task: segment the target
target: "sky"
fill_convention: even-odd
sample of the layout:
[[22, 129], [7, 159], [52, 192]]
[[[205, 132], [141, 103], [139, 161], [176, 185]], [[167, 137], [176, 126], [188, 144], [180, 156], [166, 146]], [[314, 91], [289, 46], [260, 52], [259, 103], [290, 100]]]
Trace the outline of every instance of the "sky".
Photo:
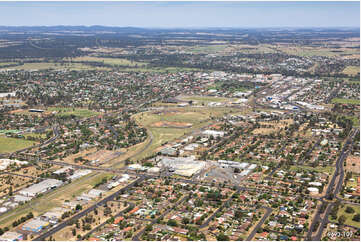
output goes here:
[[43, 26], [66, 25], [97, 25], [127, 27], [165, 28], [182, 27], [232, 27], [238, 28], [292, 27], [360, 27], [360, 2], [356, 1], [352, 2], [254, 2], [33, 2], [28, 1], [24, 2], [0, 2], [0, 26]]

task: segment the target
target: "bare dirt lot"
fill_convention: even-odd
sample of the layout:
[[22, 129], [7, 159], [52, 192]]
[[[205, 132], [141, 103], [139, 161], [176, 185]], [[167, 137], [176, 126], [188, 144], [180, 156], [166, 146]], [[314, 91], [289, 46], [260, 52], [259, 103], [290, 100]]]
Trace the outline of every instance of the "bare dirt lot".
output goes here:
[[349, 156], [346, 161], [346, 171], [352, 171], [352, 172], [360, 174], [360, 157], [356, 156]]

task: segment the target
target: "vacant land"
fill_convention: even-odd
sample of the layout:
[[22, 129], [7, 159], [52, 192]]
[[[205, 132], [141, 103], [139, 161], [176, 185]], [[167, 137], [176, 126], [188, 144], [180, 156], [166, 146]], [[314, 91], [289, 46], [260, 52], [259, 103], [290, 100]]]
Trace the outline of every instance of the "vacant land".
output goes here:
[[12, 152], [26, 148], [36, 144], [36, 142], [30, 141], [24, 139], [12, 138], [6, 137], [2, 135], [0, 135], [0, 153], [3, 153]]
[[64, 108], [56, 107], [52, 107], [47, 110], [49, 111], [56, 111], [58, 116], [68, 116], [72, 115], [80, 117], [87, 118], [93, 116], [95, 116], [99, 114], [98, 112], [86, 109], [74, 108]]
[[27, 177], [18, 176], [14, 175], [0, 175], [0, 196], [3, 196], [9, 194], [10, 188], [11, 187], [13, 192], [16, 190], [21, 189], [35, 180]]
[[226, 98], [222, 97], [206, 96], [179, 96], [181, 97], [177, 97], [182, 100], [189, 101], [197, 102], [197, 104], [207, 104], [211, 102], [220, 102], [222, 103], [226, 102], [227, 103], [238, 100], [237, 98]]
[[343, 71], [344, 74], [356, 76], [357, 75], [360, 73], [360, 67], [358, 66], [347, 66]]
[[360, 104], [360, 100], [358, 99], [351, 99], [337, 98], [333, 98], [332, 101], [332, 103], [350, 104], [354, 104], [358, 105]]
[[354, 54], [358, 54], [360, 52], [357, 50], [353, 50], [345, 48], [339, 49], [328, 48], [316, 47], [296, 46], [289, 47], [285, 47], [281, 46], [283, 47], [278, 47], [278, 50], [287, 54], [293, 55], [304, 56], [317, 56], [332, 57], [339, 56], [343, 54], [352, 55]]
[[351, 171], [355, 173], [360, 173], [360, 157], [358, 156], [348, 156], [346, 160], [346, 165], [345, 170], [347, 171]]
[[42, 62], [36, 62], [34, 63], [24, 63], [24, 64], [12, 67], [9, 69], [24, 70], [43, 70], [50, 69], [61, 70], [65, 69], [70, 70], [88, 70], [93, 69], [102, 70], [106, 70], [110, 68], [100, 67], [95, 67], [78, 63], [62, 63]]
[[126, 59], [116, 58], [104, 58], [88, 56], [84, 56], [82, 57], [78, 57], [70, 59], [73, 61], [82, 62], [96, 62], [103, 63], [108, 65], [121, 66], [142, 66], [146, 65], [146, 63], [131, 61]]

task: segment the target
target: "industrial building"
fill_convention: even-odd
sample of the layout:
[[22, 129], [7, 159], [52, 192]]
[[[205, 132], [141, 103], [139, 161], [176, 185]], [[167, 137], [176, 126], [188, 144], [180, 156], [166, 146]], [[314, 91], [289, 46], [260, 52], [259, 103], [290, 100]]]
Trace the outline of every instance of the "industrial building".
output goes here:
[[39, 183], [33, 185], [20, 191], [19, 190], [19, 194], [24, 196], [33, 197], [37, 195], [45, 192], [51, 189], [61, 186], [63, 183], [62, 181], [54, 179], [47, 179], [43, 181], [42, 181]]
[[3, 235], [0, 236], [0, 241], [22, 241], [23, 239], [23, 235], [19, 233], [10, 231], [5, 232]]
[[73, 175], [69, 176], [68, 179], [72, 181], [78, 179], [83, 176], [85, 176], [91, 173], [92, 171], [88, 169], [84, 169], [86, 170], [81, 170], [75, 171]]
[[32, 232], [36, 232], [36, 233], [41, 231], [41, 230], [49, 225], [49, 222], [44, 221], [39, 218], [34, 218], [27, 222], [22, 226], [22, 230], [30, 231]]

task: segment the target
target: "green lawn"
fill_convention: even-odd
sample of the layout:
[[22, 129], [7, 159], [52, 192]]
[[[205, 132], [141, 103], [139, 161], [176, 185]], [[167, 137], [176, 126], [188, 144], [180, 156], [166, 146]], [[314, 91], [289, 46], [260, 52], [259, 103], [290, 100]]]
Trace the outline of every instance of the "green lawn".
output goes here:
[[0, 153], [9, 153], [26, 148], [36, 144], [36, 142], [26, 140], [18, 138], [11, 138], [1, 135], [0, 136]]
[[[340, 206], [338, 211], [337, 213], [337, 217], [338, 218], [342, 215], [344, 215], [346, 217], [346, 221], [345, 224], [353, 226], [360, 227], [360, 223], [359, 221], [357, 222], [352, 220], [353, 216], [360, 213], [360, 206], [353, 205], [347, 204], [346, 204], [342, 207]], [[353, 208], [356, 211], [353, 213], [348, 213], [345, 211], [348, 206]], [[332, 220], [331, 215], [329, 218], [331, 222], [337, 223], [337, 219], [335, 220]]]
[[59, 116], [67, 116], [74, 115], [80, 117], [89, 118], [87, 117], [95, 116], [99, 114], [98, 112], [86, 109], [74, 108], [67, 108], [55, 107], [51, 107], [47, 110], [50, 111], [55, 111], [59, 112], [56, 114]]
[[337, 98], [333, 98], [332, 101], [332, 103], [350, 104], [353, 104], [360, 105], [360, 100], [358, 99], [351, 99]]
[[343, 116], [346, 117], [348, 119], [349, 119], [353, 122], [353, 126], [358, 127], [360, 126], [360, 121], [358, 117], [354, 116]]

